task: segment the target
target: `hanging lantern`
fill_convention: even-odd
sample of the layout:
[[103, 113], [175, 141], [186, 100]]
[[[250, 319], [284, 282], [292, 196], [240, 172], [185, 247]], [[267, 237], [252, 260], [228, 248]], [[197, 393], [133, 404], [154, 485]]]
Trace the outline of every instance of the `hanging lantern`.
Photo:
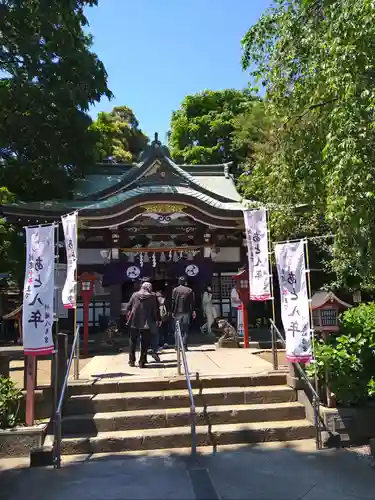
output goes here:
[[144, 255], [144, 263], [148, 263], [150, 262], [149, 255], [150, 254], [146, 253]]
[[173, 252], [173, 254], [172, 258], [173, 262], [176, 262], [174, 263], [178, 262], [178, 257], [177, 252]]
[[133, 252], [131, 252], [127, 255], [129, 255], [128, 261], [131, 263], [134, 263], [135, 261], [135, 256]]
[[192, 251], [188, 251], [187, 256], [187, 260], [189, 261], [193, 260], [193, 253]]
[[161, 252], [159, 261], [162, 263], [165, 263], [166, 261], [166, 256], [164, 252]]

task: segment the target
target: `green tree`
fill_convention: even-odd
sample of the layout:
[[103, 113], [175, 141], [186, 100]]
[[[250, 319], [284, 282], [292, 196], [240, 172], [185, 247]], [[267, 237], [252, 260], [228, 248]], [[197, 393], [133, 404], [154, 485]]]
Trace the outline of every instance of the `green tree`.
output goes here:
[[375, 102], [375, 6], [371, 0], [276, 0], [273, 5], [247, 33], [243, 40], [243, 68], [255, 68], [251, 74], [266, 87], [267, 112], [271, 125], [266, 139], [257, 146], [255, 166], [245, 181], [247, 195], [266, 203], [284, 205], [283, 210], [273, 210], [273, 226], [277, 236], [291, 237], [292, 226], [299, 223], [290, 205], [308, 204], [311, 212], [304, 218], [305, 226], [311, 233], [325, 231], [335, 235], [330, 251], [332, 268], [338, 279], [338, 283], [354, 287], [360, 285], [373, 288], [375, 284], [375, 150], [374, 146], [375, 134], [373, 121]]
[[24, 201], [68, 197], [74, 177], [80, 174], [92, 163], [96, 136], [90, 128], [91, 120], [87, 112], [90, 106], [104, 96], [111, 98], [107, 85], [107, 75], [102, 63], [90, 49], [93, 38], [83, 30], [88, 24], [84, 11], [85, 7], [97, 5], [97, 0], [71, 0], [64, 2], [57, 0], [3, 0], [0, 4], [0, 87], [0, 183]]
[[[12, 280], [20, 284], [23, 277], [25, 268], [24, 265], [24, 255], [25, 251], [24, 238], [19, 235], [22, 230], [12, 225], [8, 224], [4, 218], [0, 218], [0, 273], [9, 273]], [[15, 197], [4, 187], [0, 187], [0, 205], [15, 202]]]
[[129, 162], [136, 161], [148, 142], [148, 137], [140, 130], [138, 122], [132, 110], [124, 105], [119, 107], [114, 107], [111, 112], [103, 112], [99, 113], [97, 120], [93, 123], [91, 129], [96, 133], [98, 137], [96, 145], [96, 160], [101, 162], [110, 158], [117, 162]]
[[233, 161], [238, 165], [243, 160], [244, 156], [248, 151], [248, 147], [240, 137], [234, 142], [234, 135], [238, 130], [238, 121], [250, 113], [255, 105], [260, 100], [249, 90], [242, 90], [227, 89], [218, 91], [207, 90], [194, 95], [186, 96], [179, 110], [172, 113], [171, 128], [169, 136], [169, 143], [172, 155], [177, 162], [191, 164], [212, 164]]

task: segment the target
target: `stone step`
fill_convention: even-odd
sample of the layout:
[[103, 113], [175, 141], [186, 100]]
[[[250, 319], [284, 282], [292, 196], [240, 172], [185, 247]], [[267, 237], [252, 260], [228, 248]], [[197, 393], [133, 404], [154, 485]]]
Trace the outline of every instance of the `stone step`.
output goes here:
[[[72, 396], [77, 395], [106, 393], [113, 393], [152, 391], [165, 391], [171, 389], [186, 389], [186, 377], [183, 375], [171, 378], [167, 377], [151, 378], [135, 377], [119, 380], [69, 381], [68, 393]], [[251, 376], [247, 375], [221, 375], [197, 377], [196, 374], [191, 374], [191, 382], [193, 388], [245, 387], [256, 386], [286, 385], [286, 375], [281, 373], [268, 373]]]
[[[147, 409], [184, 408], [190, 406], [187, 389], [182, 390], [154, 391], [119, 393], [107, 393], [92, 395], [78, 395], [70, 397], [64, 411], [65, 415], [84, 414], [89, 414]], [[193, 389], [196, 406], [211, 406], [253, 404], [261, 404], [291, 402], [296, 400], [296, 393], [289, 386], [278, 386], [242, 387], [209, 388], [203, 390]]]
[[[190, 412], [189, 408], [172, 408], [168, 409], [157, 409], [125, 411], [67, 416], [63, 420], [63, 434], [78, 434], [95, 435], [99, 432], [105, 432], [138, 429], [190, 426]], [[198, 426], [255, 422], [296, 420], [305, 418], [305, 409], [303, 405], [297, 402], [289, 402], [285, 403], [272, 403], [265, 405], [235, 405], [213, 406], [206, 409], [201, 407], [197, 408], [196, 422]]]
[[[169, 448], [185, 448], [191, 446], [191, 431], [190, 426], [184, 427], [158, 428], [143, 430], [136, 430], [101, 432], [94, 437], [66, 437], [62, 439], [61, 448], [63, 454], [85, 454], [158, 449]], [[233, 444], [278, 441], [288, 441], [314, 438], [315, 428], [306, 420], [265, 422], [217, 425], [213, 426], [197, 426], [197, 446], [212, 446]]]

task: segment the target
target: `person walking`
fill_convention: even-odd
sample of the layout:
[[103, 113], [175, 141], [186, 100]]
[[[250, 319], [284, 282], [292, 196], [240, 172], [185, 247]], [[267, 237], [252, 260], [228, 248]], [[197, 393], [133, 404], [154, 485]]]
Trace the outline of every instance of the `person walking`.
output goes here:
[[187, 286], [187, 282], [185, 276], [181, 276], [178, 280], [178, 286], [172, 291], [172, 303], [171, 310], [172, 316], [175, 321], [179, 321], [183, 343], [186, 351], [188, 349], [187, 342], [191, 318], [195, 318], [196, 314], [194, 308], [194, 294], [191, 288]]
[[167, 307], [166, 298], [161, 290], [156, 293], [158, 302], [160, 322], [159, 331], [159, 347], [166, 349], [169, 347], [169, 337], [170, 317], [169, 312]]
[[213, 298], [212, 293], [212, 289], [211, 285], [207, 285], [203, 294], [202, 299], [202, 308], [203, 314], [207, 322], [201, 327], [201, 332], [205, 335], [212, 335], [212, 325], [217, 316], [215, 308], [212, 301]]
[[231, 305], [231, 321], [234, 326], [237, 326], [237, 311], [238, 309], [241, 305], [242, 304], [238, 293], [236, 285], [234, 284], [231, 291], [230, 301]]
[[139, 337], [140, 339], [140, 350], [139, 367], [144, 368], [147, 362], [147, 351], [149, 347], [151, 339], [151, 332], [156, 328], [159, 321], [159, 314], [156, 297], [152, 290], [152, 285], [148, 282], [143, 282], [139, 291], [133, 293], [127, 306], [128, 324], [130, 328], [129, 366], [135, 367], [136, 349]]

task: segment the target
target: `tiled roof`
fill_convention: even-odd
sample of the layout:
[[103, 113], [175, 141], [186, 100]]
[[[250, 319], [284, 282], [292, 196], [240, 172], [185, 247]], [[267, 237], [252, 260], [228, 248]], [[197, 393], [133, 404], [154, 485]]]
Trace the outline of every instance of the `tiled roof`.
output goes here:
[[88, 174], [85, 179], [80, 179], [76, 181], [74, 190], [75, 198], [88, 197], [86, 196], [94, 195], [100, 191], [113, 187], [117, 184], [122, 181], [125, 174], [108, 175], [102, 174]]
[[158, 185], [160, 186], [149, 186], [139, 187], [121, 192], [108, 198], [89, 205], [85, 208], [94, 210], [112, 207], [122, 202], [138, 196], [152, 194], [180, 194], [189, 196], [195, 199], [198, 199], [206, 203], [215, 208], [231, 210], [242, 210], [243, 208], [240, 202], [231, 202], [227, 203], [219, 201], [203, 193], [191, 188], [180, 186]]
[[214, 193], [225, 197], [234, 201], [241, 201], [241, 196], [238, 192], [232, 177], [227, 177], [218, 175], [216, 176], [192, 176], [196, 179], [201, 181], [208, 189]]

